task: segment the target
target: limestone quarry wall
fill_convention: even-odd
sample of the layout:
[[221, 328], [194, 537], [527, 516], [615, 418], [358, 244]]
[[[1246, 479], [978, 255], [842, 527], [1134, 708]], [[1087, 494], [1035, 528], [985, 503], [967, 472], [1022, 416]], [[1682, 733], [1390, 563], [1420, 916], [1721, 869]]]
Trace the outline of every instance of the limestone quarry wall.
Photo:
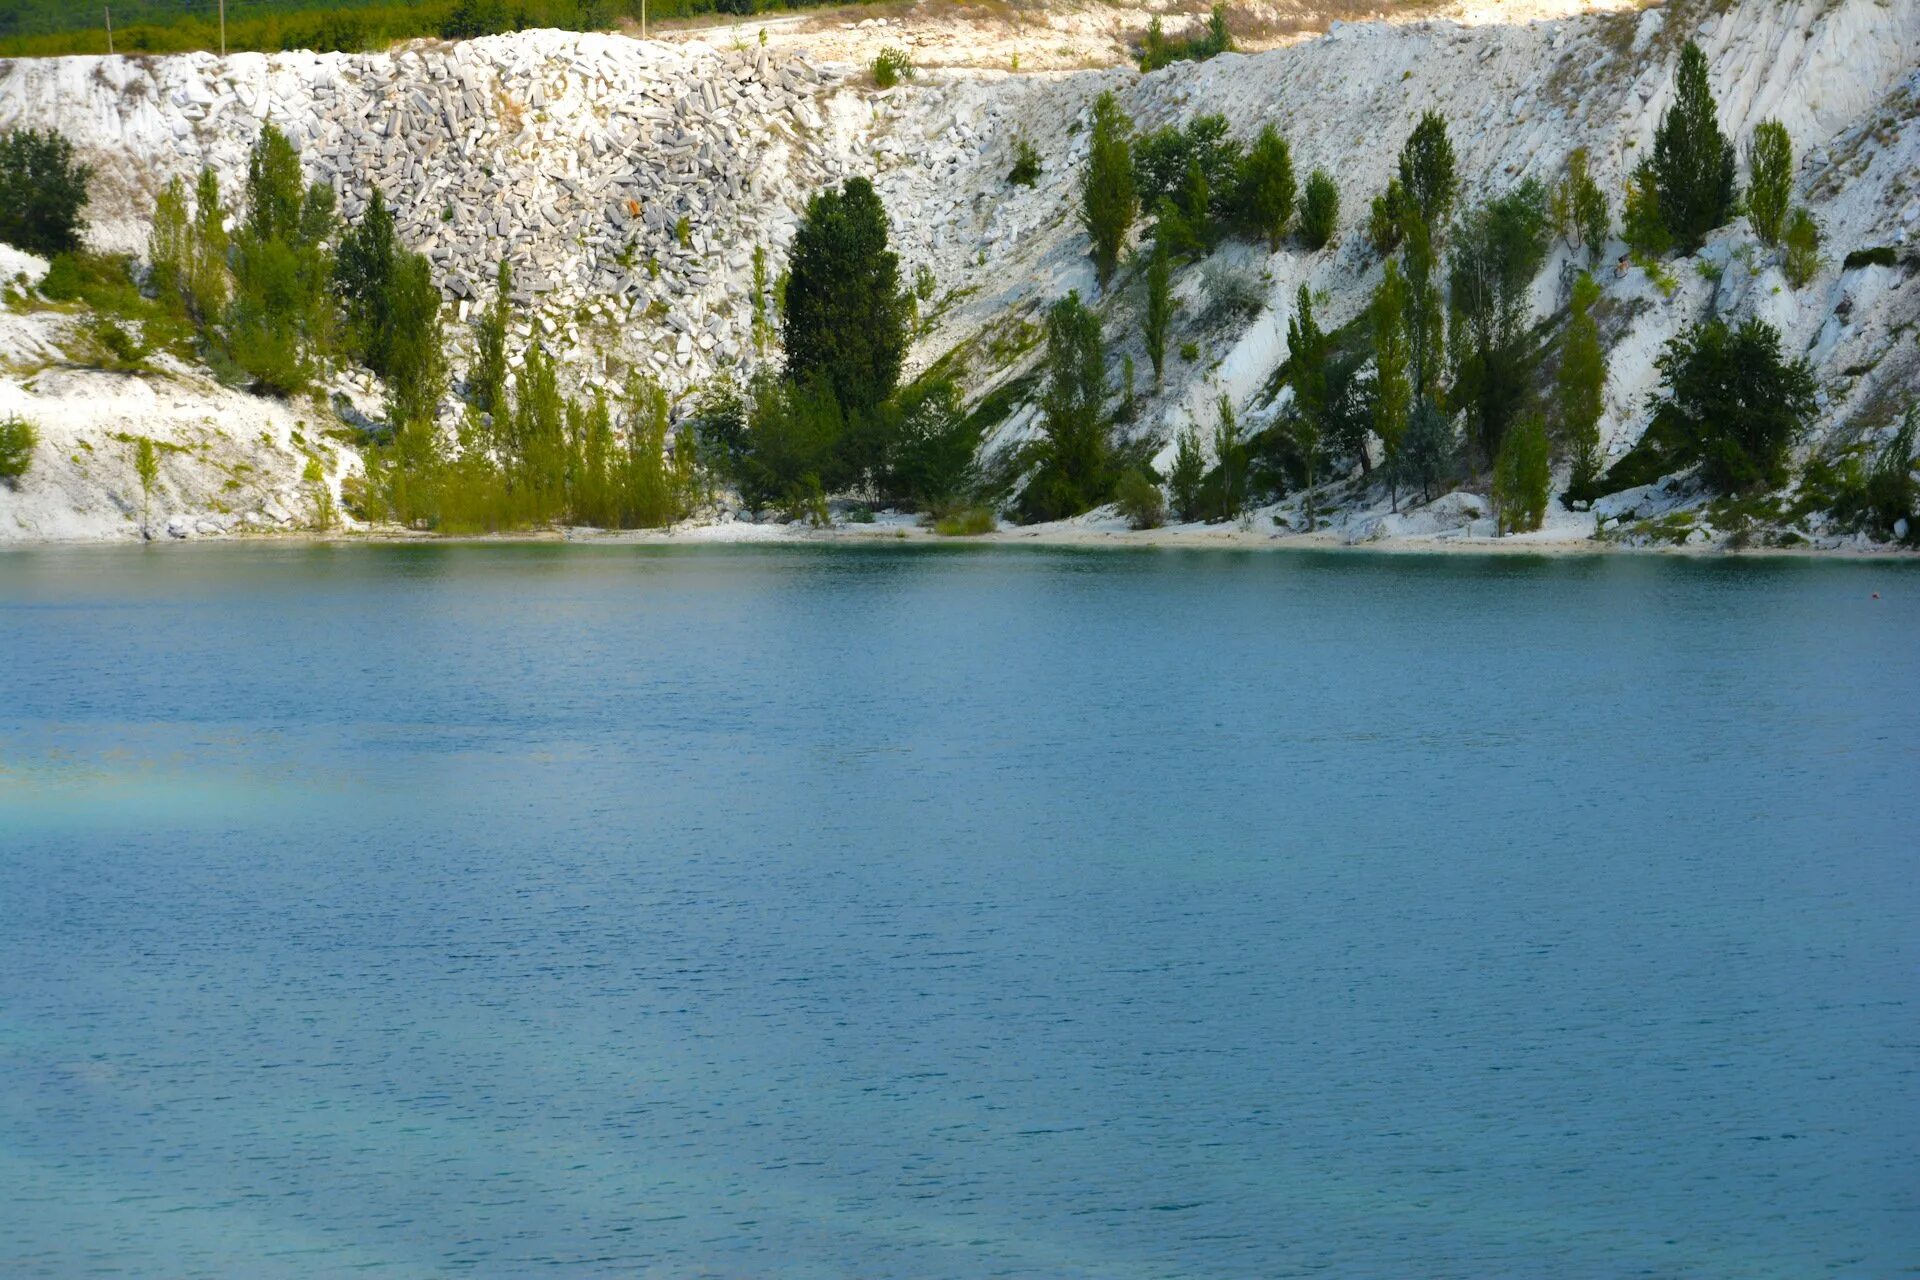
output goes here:
[[[1604, 432], [1610, 454], [1624, 452], [1643, 430], [1659, 347], [1689, 321], [1761, 314], [1816, 363], [1827, 435], [1881, 427], [1920, 388], [1920, 289], [1906, 267], [1841, 268], [1848, 250], [1886, 243], [1908, 249], [1920, 226], [1920, 0], [1743, 0], [1716, 14], [1662, 10], [1509, 20], [1343, 23], [1300, 45], [1138, 74], [1125, 67], [1069, 72], [930, 71], [890, 91], [875, 90], [862, 71], [775, 49], [540, 31], [367, 55], [291, 54], [23, 60], [0, 64], [0, 126], [47, 125], [68, 132], [99, 171], [93, 235], [100, 247], [143, 250], [154, 191], [211, 163], [235, 193], [259, 125], [270, 117], [299, 144], [310, 177], [334, 184], [350, 217], [376, 182], [395, 206], [402, 237], [433, 260], [459, 369], [471, 305], [490, 294], [496, 261], [511, 261], [525, 313], [517, 348], [539, 334], [577, 385], [646, 368], [677, 394], [751, 365], [752, 250], [762, 245], [777, 276], [806, 198], [823, 184], [866, 173], [886, 200], [905, 273], [934, 277], [916, 362], [970, 342], [969, 389], [978, 394], [1032, 363], [1031, 348], [996, 357], [993, 341], [1070, 289], [1098, 296], [1075, 211], [1093, 97], [1112, 89], [1142, 129], [1219, 111], [1244, 136], [1271, 121], [1291, 140], [1297, 175], [1324, 167], [1343, 191], [1340, 235], [1322, 252], [1231, 243], [1177, 280], [1176, 348], [1191, 341], [1200, 357], [1172, 361], [1163, 387], [1146, 388], [1130, 430], [1165, 440], [1228, 396], [1256, 423], [1279, 408], [1262, 393], [1285, 353], [1285, 325], [1299, 285], [1318, 290], [1335, 325], [1364, 307], [1380, 268], [1362, 234], [1368, 205], [1421, 111], [1447, 115], [1468, 202], [1532, 175], [1551, 181], [1574, 146], [1586, 146], [1613, 201], [1672, 97], [1675, 50], [1690, 35], [1706, 50], [1724, 129], [1742, 146], [1760, 119], [1780, 118], [1795, 138], [1798, 194], [1826, 233], [1826, 265], [1810, 286], [1793, 291], [1741, 219], [1715, 235], [1695, 261], [1675, 261], [1670, 292], [1637, 268], [1614, 274], [1618, 241], [1604, 255], [1612, 367]], [[1116, 369], [1129, 355], [1145, 371], [1130, 289], [1100, 299]], [[1544, 320], [1563, 304], [1578, 254], [1562, 245], [1536, 284], [1535, 313]], [[1209, 302], [1232, 276], [1260, 292], [1261, 311], [1216, 324]], [[1031, 189], [1005, 181], [1019, 137], [1039, 150], [1044, 173]], [[60, 419], [87, 431], [86, 377], [62, 379]], [[0, 376], [0, 398], [32, 410], [46, 391]], [[988, 444], [1000, 448], [1035, 429], [1032, 411], [1014, 413]], [[100, 519], [124, 530], [124, 502]], [[30, 340], [17, 323], [0, 340]]]

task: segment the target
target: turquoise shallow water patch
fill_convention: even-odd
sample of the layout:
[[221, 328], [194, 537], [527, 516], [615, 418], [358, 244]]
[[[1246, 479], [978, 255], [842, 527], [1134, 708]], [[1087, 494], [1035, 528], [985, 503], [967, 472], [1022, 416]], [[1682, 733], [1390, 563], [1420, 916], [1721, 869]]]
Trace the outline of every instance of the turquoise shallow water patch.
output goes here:
[[1920, 575], [1905, 565], [910, 548], [284, 547], [17, 550], [0, 556], [0, 911], [0, 1274], [633, 1276], [1879, 1275], [1918, 1257], [1914, 1010]]

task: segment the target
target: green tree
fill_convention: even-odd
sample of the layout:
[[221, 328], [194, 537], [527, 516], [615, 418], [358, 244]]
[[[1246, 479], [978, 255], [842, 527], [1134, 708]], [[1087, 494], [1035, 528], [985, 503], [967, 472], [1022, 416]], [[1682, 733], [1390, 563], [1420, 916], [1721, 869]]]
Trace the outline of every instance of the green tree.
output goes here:
[[1077, 292], [1071, 292], [1051, 307], [1047, 319], [1046, 383], [1041, 402], [1042, 440], [1038, 452], [1039, 464], [1022, 498], [1029, 520], [1057, 520], [1079, 514], [1107, 500], [1112, 486], [1108, 425], [1103, 408], [1109, 392], [1099, 320], [1081, 301]]
[[0, 135], [0, 241], [45, 257], [80, 250], [85, 224], [81, 213], [90, 201], [91, 168], [76, 161], [71, 141], [57, 131], [15, 128]]
[[1391, 258], [1384, 264], [1382, 279], [1372, 298], [1369, 314], [1375, 368], [1370, 425], [1383, 444], [1392, 508], [1397, 511], [1398, 459], [1412, 402], [1409, 344], [1406, 329], [1408, 286]]
[[361, 220], [342, 237], [334, 264], [334, 288], [343, 306], [348, 346], [373, 372], [385, 378], [390, 372], [390, 350], [397, 335], [393, 293], [398, 252], [393, 219], [381, 190], [375, 186]]
[[1406, 322], [1412, 391], [1415, 398], [1438, 399], [1439, 379], [1445, 340], [1445, 317], [1436, 273], [1438, 264], [1432, 239], [1425, 222], [1416, 217], [1410, 217], [1404, 222], [1403, 264], [1407, 287]]
[[217, 174], [211, 166], [204, 166], [198, 176], [195, 186], [193, 222], [190, 231], [191, 251], [185, 288], [189, 312], [203, 328], [211, 323], [224, 311], [229, 297], [228, 253], [230, 242]]
[[389, 419], [397, 423], [433, 424], [447, 385], [447, 368], [443, 350], [440, 317], [442, 298], [432, 279], [430, 262], [423, 254], [399, 252], [384, 292], [391, 331], [384, 342]]
[[1563, 332], [1554, 395], [1559, 431], [1572, 459], [1568, 494], [1589, 498], [1600, 473], [1600, 444], [1599, 423], [1603, 412], [1607, 366], [1593, 309], [1600, 290], [1590, 275], [1582, 274], [1575, 283], [1566, 326]]
[[1544, 422], [1536, 415], [1528, 415], [1504, 436], [1495, 464], [1491, 494], [1498, 527], [1501, 533], [1525, 532], [1538, 529], [1543, 521], [1550, 488], [1550, 465], [1549, 448]]
[[824, 508], [824, 495], [832, 485], [845, 423], [841, 405], [830, 384], [823, 380], [797, 385], [756, 377], [750, 388], [746, 447], [739, 466], [741, 495], [753, 510], [776, 505], [792, 517], [817, 518]]
[[1139, 199], [1136, 193], [1130, 147], [1131, 124], [1111, 92], [1104, 92], [1095, 102], [1088, 163], [1081, 180], [1082, 222], [1090, 238], [1098, 282], [1103, 290], [1111, 278], [1128, 232], [1138, 214]]
[[255, 241], [279, 240], [293, 242], [300, 237], [303, 196], [303, 178], [298, 153], [284, 133], [269, 120], [249, 154], [244, 200], [245, 215], [242, 226], [243, 233]]
[[1433, 111], [1424, 113], [1399, 154], [1398, 178], [1410, 206], [1433, 233], [1439, 231], [1452, 208], [1458, 188], [1454, 157], [1444, 117]]
[[1784, 232], [1792, 197], [1793, 163], [1791, 139], [1784, 125], [1771, 119], [1756, 125], [1748, 147], [1750, 177], [1747, 198], [1747, 208], [1755, 233], [1769, 247], [1778, 244]]
[[1651, 160], [1642, 160], [1628, 178], [1622, 213], [1622, 236], [1632, 250], [1650, 257], [1659, 257], [1672, 249], [1673, 237], [1662, 209], [1656, 173]]
[[1604, 248], [1610, 225], [1610, 212], [1605, 194], [1591, 177], [1589, 155], [1586, 147], [1576, 147], [1567, 157], [1565, 171], [1551, 192], [1550, 212], [1555, 230], [1571, 248], [1585, 247], [1590, 265], [1597, 263]]
[[134, 462], [136, 477], [141, 489], [141, 535], [146, 536], [149, 529], [151, 497], [159, 477], [158, 452], [152, 439], [143, 435], [134, 440]]
[[1183, 522], [1199, 518], [1202, 491], [1206, 473], [1205, 454], [1197, 427], [1190, 422], [1177, 436], [1174, 456], [1169, 473], [1169, 487], [1174, 511]]
[[1504, 196], [1488, 201], [1465, 218], [1455, 232], [1449, 287], [1455, 347], [1454, 402], [1467, 413], [1470, 433], [1490, 465], [1497, 456], [1502, 436], [1530, 394], [1534, 361], [1530, 341], [1529, 290], [1547, 254], [1548, 226], [1545, 192], [1537, 180], [1525, 180]]
[[1453, 463], [1455, 444], [1454, 430], [1446, 416], [1430, 398], [1422, 397], [1417, 399], [1411, 412], [1396, 469], [1401, 483], [1420, 488], [1423, 502], [1431, 501], [1435, 490], [1446, 480]]
[[153, 219], [148, 238], [148, 258], [150, 266], [150, 283], [158, 296], [170, 301], [179, 301], [189, 272], [192, 253], [192, 232], [186, 185], [183, 179], [175, 175], [156, 197]]
[[501, 417], [505, 412], [508, 364], [505, 346], [511, 315], [512, 274], [509, 263], [503, 258], [497, 265], [495, 297], [475, 320], [475, 351], [468, 379], [468, 397], [475, 409]]
[[568, 471], [571, 453], [567, 432], [567, 404], [560, 392], [554, 362], [537, 340], [527, 351], [522, 365], [514, 379], [512, 409], [507, 423], [503, 462], [519, 513], [528, 524], [546, 524], [562, 515], [566, 508]]
[[1241, 144], [1231, 137], [1226, 117], [1216, 114], [1200, 115], [1179, 128], [1171, 125], [1129, 140], [1135, 191], [1142, 208], [1156, 209], [1164, 198], [1180, 197], [1188, 180], [1189, 166], [1198, 161], [1210, 191], [1209, 216], [1223, 220], [1234, 217], [1245, 163]]
[[1196, 158], [1190, 161], [1185, 181], [1182, 187], [1178, 204], [1183, 223], [1194, 238], [1202, 255], [1210, 254], [1218, 243], [1210, 210], [1211, 188], [1204, 170]]
[[767, 309], [768, 295], [768, 282], [767, 261], [764, 246], [756, 243], [753, 250], [752, 263], [753, 281], [751, 301], [751, 331], [756, 353], [765, 356], [770, 328]]
[[[1300, 461], [1303, 488], [1309, 491], [1315, 486], [1318, 460], [1329, 434], [1333, 398], [1330, 383], [1330, 341], [1313, 316], [1312, 297], [1306, 284], [1299, 287], [1294, 314], [1288, 321], [1289, 382], [1295, 392], [1288, 432]], [[1306, 509], [1309, 531], [1314, 520], [1310, 497]]]
[[1144, 322], [1144, 335], [1156, 385], [1161, 386], [1167, 343], [1170, 336], [1174, 307], [1171, 291], [1171, 255], [1165, 244], [1156, 239], [1145, 276], [1147, 295]]
[[1250, 469], [1249, 450], [1230, 397], [1223, 393], [1216, 402], [1217, 417], [1214, 438], [1215, 467], [1210, 488], [1212, 499], [1212, 517], [1221, 520], [1237, 520], [1247, 508]]
[[1239, 182], [1239, 205], [1244, 222], [1255, 234], [1265, 238], [1270, 252], [1277, 252], [1292, 214], [1296, 188], [1289, 147], [1273, 126], [1269, 124], [1262, 127], [1244, 161]]
[[614, 485], [618, 524], [630, 528], [653, 528], [667, 526], [684, 517], [690, 507], [694, 485], [689, 464], [691, 450], [676, 450], [671, 463], [667, 454], [667, 433], [670, 408], [665, 390], [644, 375], [630, 374], [623, 396], [625, 432], [624, 450], [617, 452], [612, 464], [618, 476]]
[[1804, 359], [1783, 359], [1778, 331], [1759, 319], [1747, 319], [1736, 329], [1717, 319], [1693, 326], [1671, 340], [1656, 361], [1664, 390], [1656, 401], [1649, 431], [1681, 461], [1698, 460], [1706, 483], [1727, 494], [1779, 487], [1786, 482], [1789, 451], [1814, 417], [1816, 384], [1811, 367]]
[[1688, 252], [1696, 251], [1708, 233], [1731, 220], [1735, 199], [1735, 150], [1719, 129], [1716, 104], [1709, 87], [1706, 57], [1691, 39], [1682, 48], [1675, 101], [1664, 114], [1655, 135], [1651, 166], [1663, 221], [1676, 242]]
[[1415, 215], [1399, 178], [1390, 178], [1386, 190], [1372, 200], [1368, 224], [1368, 238], [1376, 252], [1384, 257], [1398, 249], [1403, 241], [1407, 219]]
[[1315, 169], [1306, 183], [1299, 223], [1303, 243], [1311, 250], [1323, 249], [1332, 239], [1337, 226], [1339, 207], [1339, 191], [1332, 178], [1323, 171]]
[[965, 410], [959, 388], [949, 379], [920, 380], [902, 389], [888, 407], [890, 444], [885, 489], [889, 495], [909, 502], [922, 509], [934, 509], [960, 502], [974, 490], [977, 479], [976, 457], [980, 439], [980, 427]]
[[844, 419], [870, 420], [896, 386], [907, 345], [907, 309], [901, 286], [897, 255], [889, 249], [886, 211], [867, 178], [851, 178], [838, 191], [826, 190], [813, 195], [792, 246], [782, 319], [787, 381], [798, 387], [820, 382], [837, 398]]
[[268, 123], [250, 154], [245, 202], [247, 214], [234, 244], [235, 292], [226, 314], [226, 355], [261, 391], [286, 397], [306, 388], [330, 342], [334, 311], [328, 285], [332, 274], [324, 245], [333, 228], [332, 191], [317, 183], [302, 193], [299, 157], [279, 128]]
[[0, 418], [0, 482], [4, 482], [10, 487], [17, 487], [17, 483], [30, 469], [39, 437], [37, 430], [32, 423], [15, 415]]

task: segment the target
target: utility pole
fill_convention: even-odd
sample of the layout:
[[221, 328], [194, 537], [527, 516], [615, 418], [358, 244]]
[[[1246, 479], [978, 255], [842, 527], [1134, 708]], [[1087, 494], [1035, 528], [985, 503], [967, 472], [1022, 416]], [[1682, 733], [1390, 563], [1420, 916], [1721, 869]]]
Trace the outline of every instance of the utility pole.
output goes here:
[[106, 37], [109, 57], [113, 55], [114, 51], [111, 21], [110, 6], [103, 6], [103, 11], [105, 18]]
[[224, 13], [224, 0], [219, 0], [220, 55], [224, 59], [226, 55], [226, 47]]

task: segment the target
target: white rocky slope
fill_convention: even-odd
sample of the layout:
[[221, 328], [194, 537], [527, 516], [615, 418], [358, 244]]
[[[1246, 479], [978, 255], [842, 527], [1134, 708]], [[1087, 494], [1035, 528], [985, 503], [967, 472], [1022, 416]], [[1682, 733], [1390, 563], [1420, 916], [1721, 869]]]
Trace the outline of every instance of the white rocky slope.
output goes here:
[[[1469, 201], [1530, 175], [1551, 179], [1573, 146], [1589, 147], [1602, 185], [1615, 194], [1671, 97], [1675, 50], [1691, 34], [1707, 52], [1724, 128], [1740, 143], [1769, 116], [1787, 124], [1802, 160], [1797, 187], [1826, 230], [1829, 263], [1809, 287], [1793, 292], [1741, 220], [1717, 234], [1695, 262], [1677, 261], [1671, 298], [1636, 269], [1605, 277], [1613, 343], [1606, 438], [1616, 455], [1639, 436], [1658, 347], [1686, 323], [1714, 313], [1764, 315], [1817, 364], [1828, 436], [1884, 426], [1920, 387], [1920, 289], [1902, 267], [1838, 270], [1849, 249], [1906, 242], [1920, 226], [1920, 0], [1748, 0], [1697, 21], [1676, 8], [1497, 21], [1501, 5], [1482, 6], [1474, 21], [1346, 24], [1295, 46], [1140, 75], [1125, 69], [1033, 74], [943, 70], [882, 93], [849, 68], [818, 67], [788, 52], [540, 32], [361, 56], [300, 54], [18, 61], [0, 67], [0, 127], [49, 124], [70, 134], [101, 171], [93, 234], [100, 246], [141, 249], [153, 194], [167, 177], [213, 163], [233, 190], [261, 121], [271, 117], [300, 144], [310, 175], [336, 184], [350, 215], [376, 180], [396, 206], [405, 239], [430, 255], [449, 298], [449, 335], [463, 342], [468, 299], [486, 296], [498, 255], [511, 259], [534, 325], [583, 383], [640, 366], [678, 392], [755, 361], [749, 330], [752, 247], [764, 244], [776, 275], [807, 195], [824, 182], [871, 173], [888, 205], [906, 270], [931, 269], [940, 303], [915, 353], [923, 361], [967, 343], [970, 389], [981, 392], [1035, 357], [1009, 336], [1069, 288], [1096, 294], [1073, 211], [1091, 99], [1112, 88], [1142, 128], [1219, 111], [1243, 134], [1273, 121], [1292, 141], [1298, 174], [1324, 167], [1343, 189], [1342, 235], [1321, 253], [1231, 244], [1177, 285], [1185, 304], [1173, 344], [1196, 343], [1198, 360], [1170, 359], [1166, 387], [1146, 397], [1132, 429], [1165, 438], [1228, 395], [1258, 422], [1297, 286], [1321, 291], [1336, 325], [1360, 310], [1379, 271], [1360, 231], [1368, 204], [1421, 111], [1447, 114]], [[0, 406], [57, 426], [20, 493], [0, 492], [0, 537], [107, 536], [132, 530], [124, 492], [78, 466], [79, 440], [147, 430], [149, 410], [112, 375], [45, 367], [58, 319], [14, 316], [0, 333]], [[197, 404], [213, 438], [175, 459], [166, 497], [197, 531], [208, 484], [187, 484], [191, 469], [241, 465], [282, 511], [311, 489], [297, 445], [278, 462], [257, 455], [263, 430], [289, 443], [306, 411], [239, 398], [178, 370], [152, 396]], [[1256, 285], [1267, 305], [1254, 319], [1209, 326], [1208, 301], [1235, 273]], [[1461, 523], [1459, 502], [1410, 521], [1346, 512], [1349, 535], [1410, 534]], [[1103, 301], [1116, 369], [1129, 353], [1146, 381], [1128, 290]], [[1540, 278], [1534, 302], [1543, 319], [1562, 305], [1573, 255], [1562, 249]], [[1046, 169], [1033, 189], [1005, 183], [1016, 136], [1038, 147]], [[989, 443], [997, 448], [1034, 429], [1030, 412], [1015, 413]], [[1558, 521], [1545, 536], [1587, 536], [1592, 521]], [[322, 459], [333, 482], [355, 462], [345, 450]]]

